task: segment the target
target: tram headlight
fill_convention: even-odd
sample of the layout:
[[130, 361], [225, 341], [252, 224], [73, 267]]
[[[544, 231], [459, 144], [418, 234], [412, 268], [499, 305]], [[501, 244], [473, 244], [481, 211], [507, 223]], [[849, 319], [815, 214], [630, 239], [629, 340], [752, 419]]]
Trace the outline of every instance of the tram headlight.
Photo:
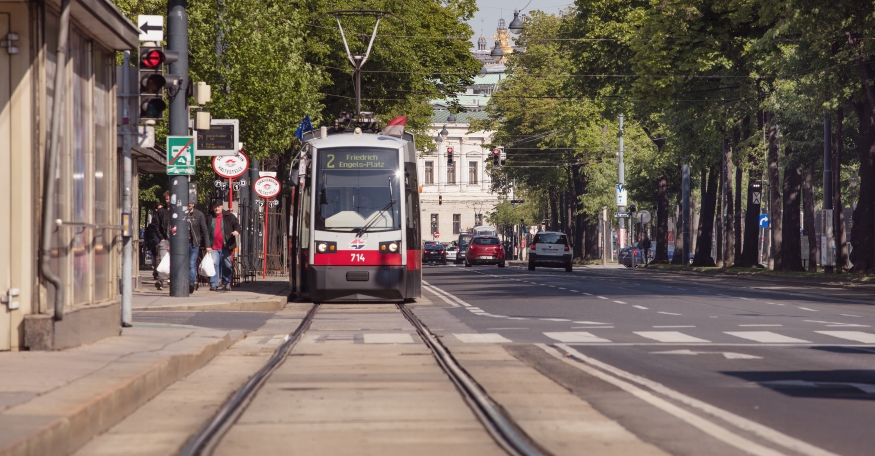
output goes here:
[[317, 251], [320, 253], [324, 253], [327, 251], [328, 247], [326, 243], [319, 243], [317, 247]]
[[400, 241], [389, 241], [385, 242], [379, 242], [379, 249], [380, 253], [389, 254], [395, 254], [399, 253], [400, 249]]
[[330, 253], [337, 253], [336, 242], [326, 241], [317, 241], [315, 247], [317, 253]]
[[392, 253], [396, 253], [398, 250], [398, 244], [394, 242], [393, 241], [390, 245], [389, 243], [389, 251]]

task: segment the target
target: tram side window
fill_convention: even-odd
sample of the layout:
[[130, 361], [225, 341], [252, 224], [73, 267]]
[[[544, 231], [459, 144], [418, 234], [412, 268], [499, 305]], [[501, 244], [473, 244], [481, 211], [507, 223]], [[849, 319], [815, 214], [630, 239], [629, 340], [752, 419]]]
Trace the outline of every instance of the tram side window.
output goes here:
[[305, 248], [309, 247], [310, 235], [310, 222], [311, 204], [309, 182], [305, 182], [304, 189], [302, 193], [303, 209], [301, 215], [301, 234], [300, 245]]

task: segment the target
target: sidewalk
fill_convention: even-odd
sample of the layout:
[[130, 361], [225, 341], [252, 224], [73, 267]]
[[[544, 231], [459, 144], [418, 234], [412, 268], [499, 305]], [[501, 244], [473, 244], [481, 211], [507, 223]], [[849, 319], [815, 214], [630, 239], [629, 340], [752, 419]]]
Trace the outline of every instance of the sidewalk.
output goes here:
[[134, 311], [202, 311], [211, 310], [275, 312], [281, 310], [287, 302], [288, 288], [288, 276], [269, 276], [264, 279], [259, 278], [254, 282], [241, 284], [228, 292], [218, 291], [210, 291], [208, 286], [201, 285], [199, 289], [186, 298], [169, 297], [169, 287], [166, 282], [163, 290], [157, 290], [154, 285], [155, 281], [152, 277], [151, 271], [140, 271], [140, 278], [141, 288], [133, 293], [132, 307]]
[[180, 326], [160, 325], [140, 325], [125, 329], [120, 337], [110, 337], [92, 344], [64, 351], [48, 352], [0, 352], [0, 455], [64, 455], [69, 454], [134, 411], [171, 384], [206, 365], [210, 360], [242, 337], [242, 333]]

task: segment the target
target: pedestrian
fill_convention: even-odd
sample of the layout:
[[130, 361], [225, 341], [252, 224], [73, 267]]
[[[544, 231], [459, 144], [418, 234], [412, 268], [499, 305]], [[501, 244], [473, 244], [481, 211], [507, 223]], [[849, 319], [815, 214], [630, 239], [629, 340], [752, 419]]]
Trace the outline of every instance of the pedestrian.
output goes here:
[[151, 258], [151, 268], [153, 271], [153, 279], [157, 281], [158, 277], [157, 266], [158, 266], [157, 255], [157, 248], [160, 241], [158, 230], [155, 218], [157, 211], [162, 207], [159, 203], [153, 211], [150, 222], [143, 232], [143, 236], [142, 237], [145, 249], [149, 254]]
[[649, 263], [650, 251], [652, 245], [651, 241], [645, 232], [640, 245], [643, 251], [644, 264], [646, 265]]
[[190, 201], [188, 207], [188, 211], [187, 218], [189, 226], [189, 231], [190, 249], [189, 253], [190, 269], [190, 284], [189, 289], [192, 294], [197, 287], [197, 270], [199, 254], [201, 248], [205, 249], [205, 255], [211, 255], [212, 245], [208, 244], [210, 235], [207, 227], [205, 215], [195, 207], [194, 202]]
[[236, 238], [241, 230], [238, 220], [234, 214], [223, 209], [223, 200], [217, 199], [211, 204], [211, 215], [209, 225], [209, 240], [208, 245], [211, 247], [216, 273], [211, 279], [210, 291], [220, 291], [220, 275], [223, 282], [222, 291], [230, 291], [232, 278], [232, 264], [231, 255], [236, 245]]
[[[170, 193], [168, 189], [163, 195], [165, 200], [164, 206], [159, 206], [152, 218], [153, 229], [156, 234], [158, 239], [155, 265], [159, 265], [164, 256], [169, 253], [170, 247], [169, 239], [170, 229]], [[157, 272], [156, 288], [159, 290], [163, 289], [165, 275]]]

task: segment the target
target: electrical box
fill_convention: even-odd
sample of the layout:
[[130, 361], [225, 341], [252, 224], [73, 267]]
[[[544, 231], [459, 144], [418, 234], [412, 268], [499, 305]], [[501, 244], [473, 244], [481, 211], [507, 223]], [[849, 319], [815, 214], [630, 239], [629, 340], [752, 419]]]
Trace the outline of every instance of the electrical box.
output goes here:
[[[193, 88], [193, 92], [194, 104], [199, 106], [203, 106], [211, 101], [211, 86], [202, 81], [196, 83]], [[209, 127], [206, 128], [208, 131]]]
[[207, 131], [211, 129], [211, 122], [212, 120], [210, 112], [204, 111], [195, 111], [194, 125], [194, 129], [197, 130]]

